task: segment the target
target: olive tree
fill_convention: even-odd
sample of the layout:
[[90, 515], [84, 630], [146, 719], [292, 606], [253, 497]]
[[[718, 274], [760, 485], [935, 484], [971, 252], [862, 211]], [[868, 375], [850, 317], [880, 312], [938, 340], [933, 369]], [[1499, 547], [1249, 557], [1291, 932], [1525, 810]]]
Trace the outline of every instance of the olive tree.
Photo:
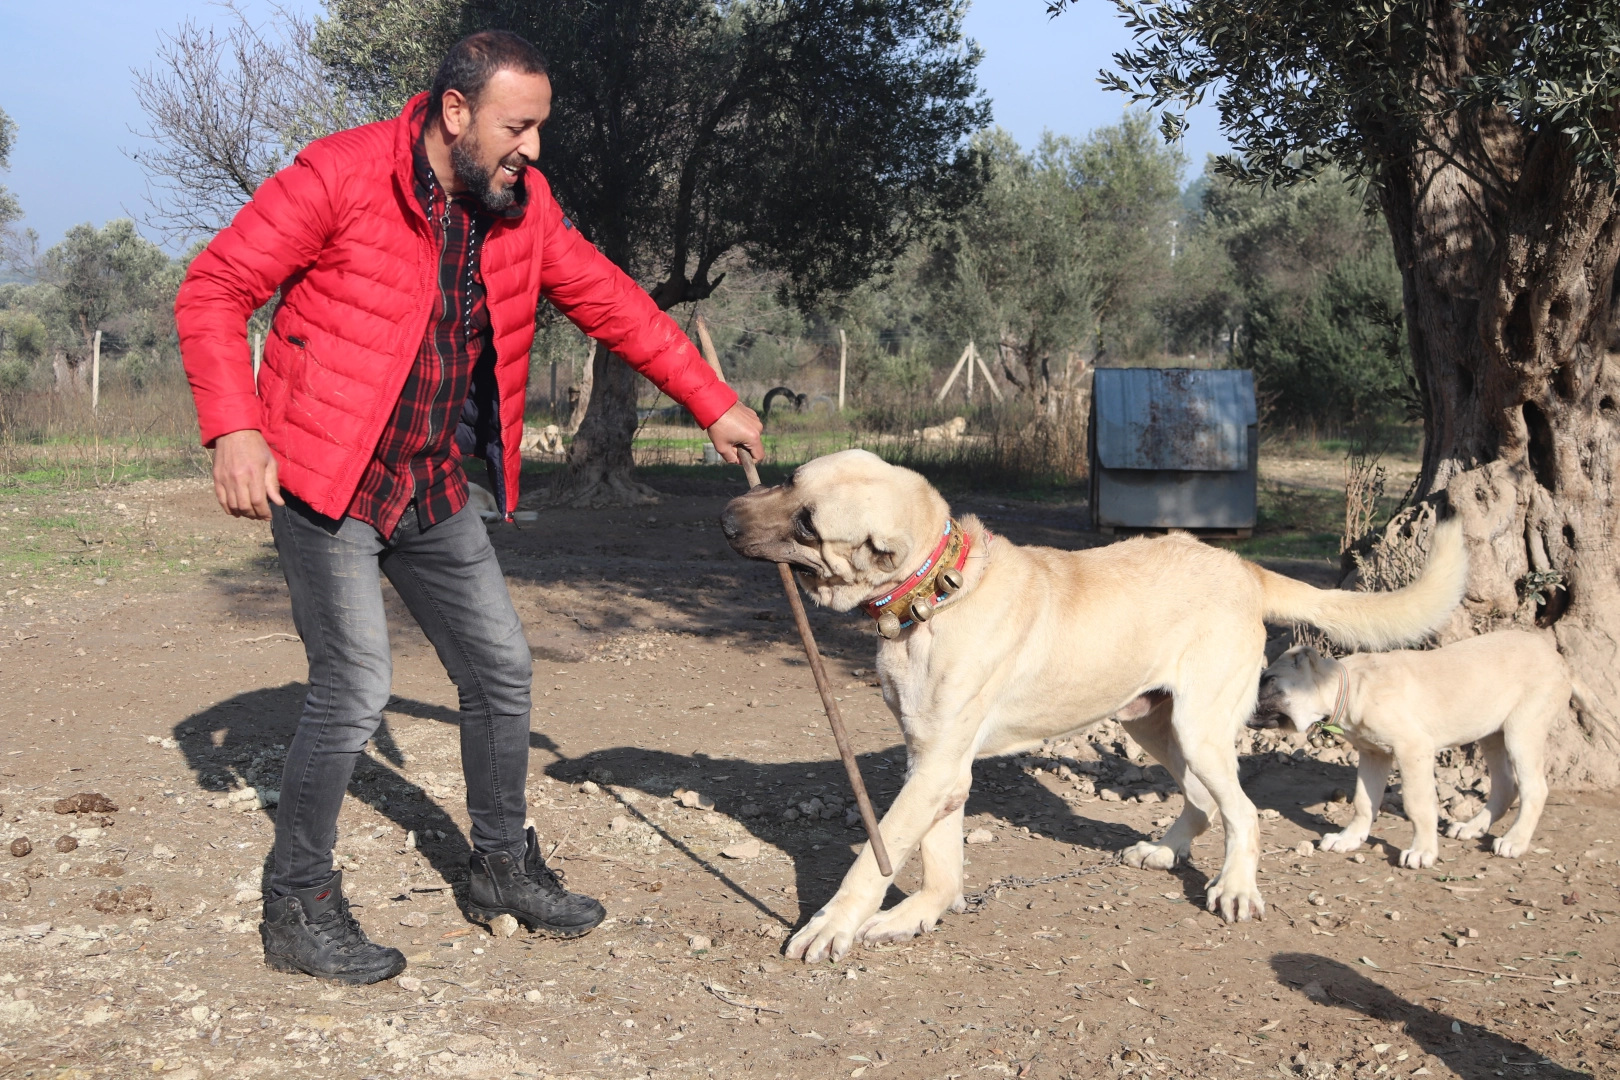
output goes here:
[[[1620, 256], [1620, 204], [1616, 191], [1616, 150], [1620, 143], [1620, 14], [1611, 3], [1508, 0], [1311, 0], [1258, 6], [1238, 0], [1115, 1], [1134, 37], [1103, 81], [1164, 111], [1163, 128], [1172, 137], [1185, 125], [1185, 108], [1212, 93], [1235, 151], [1222, 166], [1232, 176], [1263, 184], [1291, 184], [1333, 164], [1367, 179], [1389, 228], [1402, 278], [1405, 321], [1426, 429], [1419, 496], [1447, 504], [1464, 522], [1470, 558], [1466, 617], [1451, 632], [1516, 624], [1550, 627], [1565, 657], [1589, 688], [1576, 711], [1577, 728], [1554, 737], [1554, 774], [1563, 781], [1613, 784], [1620, 776], [1620, 452], [1620, 366], [1616, 362], [1616, 266]], [[1056, 14], [1069, 0], [1050, 0]]]

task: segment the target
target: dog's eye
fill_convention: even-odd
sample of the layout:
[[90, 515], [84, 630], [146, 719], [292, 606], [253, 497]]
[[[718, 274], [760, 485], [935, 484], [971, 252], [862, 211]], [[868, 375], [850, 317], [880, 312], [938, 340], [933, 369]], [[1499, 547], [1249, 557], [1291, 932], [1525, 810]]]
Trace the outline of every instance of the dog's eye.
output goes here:
[[807, 544], [819, 543], [819, 535], [813, 527], [810, 508], [803, 508], [793, 517], [794, 537]]

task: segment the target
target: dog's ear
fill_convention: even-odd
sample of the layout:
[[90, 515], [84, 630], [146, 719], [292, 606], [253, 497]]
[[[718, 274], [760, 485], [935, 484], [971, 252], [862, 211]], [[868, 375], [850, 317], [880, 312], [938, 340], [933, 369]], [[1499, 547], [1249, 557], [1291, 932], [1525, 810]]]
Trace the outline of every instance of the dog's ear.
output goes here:
[[899, 557], [890, 547], [887, 542], [876, 536], [869, 536], [862, 546], [869, 552], [868, 561], [870, 566], [886, 573], [893, 573], [899, 566]]

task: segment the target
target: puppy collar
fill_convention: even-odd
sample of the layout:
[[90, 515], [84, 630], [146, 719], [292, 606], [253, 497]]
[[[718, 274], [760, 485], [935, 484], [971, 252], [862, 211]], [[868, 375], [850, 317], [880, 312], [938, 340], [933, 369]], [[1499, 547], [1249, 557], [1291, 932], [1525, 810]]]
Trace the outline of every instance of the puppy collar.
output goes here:
[[879, 632], [886, 638], [894, 638], [904, 629], [932, 617], [935, 610], [961, 589], [963, 582], [961, 572], [974, 541], [949, 517], [939, 542], [921, 566], [898, 585], [883, 595], [860, 605], [863, 611], [877, 621]]
[[1342, 731], [1342, 722], [1347, 714], [1348, 696], [1348, 677], [1347, 672], [1341, 663], [1339, 674], [1339, 683], [1333, 711], [1323, 727], [1338, 734]]

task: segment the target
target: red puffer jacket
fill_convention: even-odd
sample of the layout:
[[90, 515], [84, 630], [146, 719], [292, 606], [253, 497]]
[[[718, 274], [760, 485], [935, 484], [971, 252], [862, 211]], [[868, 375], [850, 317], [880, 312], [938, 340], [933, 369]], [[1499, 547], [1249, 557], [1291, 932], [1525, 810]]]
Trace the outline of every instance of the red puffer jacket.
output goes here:
[[[341, 132], [308, 145], [291, 166], [272, 176], [191, 264], [174, 306], [183, 361], [193, 390], [204, 444], [236, 430], [260, 429], [276, 456], [281, 484], [324, 516], [341, 517], [390, 417], [433, 312], [439, 250], [413, 189], [412, 151], [425, 115], [426, 94], [414, 98], [398, 118]], [[543, 295], [592, 338], [601, 341], [709, 426], [737, 401], [675, 324], [633, 281], [589, 244], [563, 215], [541, 173], [526, 171], [527, 206], [521, 217], [496, 219], [484, 243], [481, 263], [494, 339], [496, 400], [467, 411], [500, 419], [479, 442], [488, 448], [505, 509], [516, 507], [525, 394], [538, 297]], [[283, 290], [255, 389], [246, 337], [247, 318], [279, 289]]]

